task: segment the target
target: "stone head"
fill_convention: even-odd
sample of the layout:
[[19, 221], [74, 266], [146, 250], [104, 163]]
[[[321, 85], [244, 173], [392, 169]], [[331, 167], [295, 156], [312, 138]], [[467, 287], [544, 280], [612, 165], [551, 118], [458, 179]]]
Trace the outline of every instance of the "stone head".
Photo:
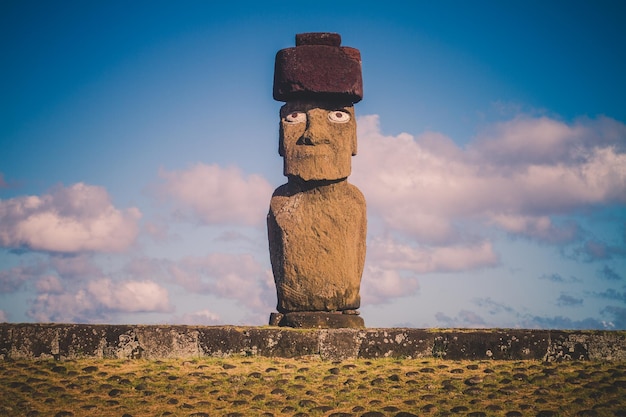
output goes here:
[[284, 157], [284, 176], [297, 177], [305, 181], [316, 180], [334, 180], [349, 177], [351, 170], [351, 157], [357, 152], [356, 123], [353, 104], [362, 99], [362, 86], [360, 53], [357, 49], [340, 46], [341, 38], [337, 33], [306, 33], [296, 35], [296, 47], [280, 50], [276, 56], [274, 80], [274, 99], [286, 102], [280, 111], [280, 129], [279, 154]]
[[303, 101], [298, 100], [288, 102], [281, 108], [280, 117], [279, 154], [284, 157], [284, 176], [297, 176], [305, 181], [314, 180], [332, 180], [345, 178], [349, 176], [351, 171], [351, 156], [356, 155], [357, 147], [356, 124], [353, 104], [349, 103], [342, 105], [337, 102]]

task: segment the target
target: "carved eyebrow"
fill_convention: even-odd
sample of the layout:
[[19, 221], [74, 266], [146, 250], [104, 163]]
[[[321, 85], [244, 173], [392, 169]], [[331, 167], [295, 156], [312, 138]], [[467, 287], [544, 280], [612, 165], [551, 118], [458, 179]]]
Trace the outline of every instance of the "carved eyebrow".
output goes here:
[[280, 109], [280, 117], [283, 118], [291, 114], [296, 113], [307, 113], [305, 112], [307, 111], [300, 107], [294, 108], [287, 108], [287, 104]]
[[280, 110], [280, 115], [281, 119], [293, 113], [300, 113], [298, 112], [306, 113], [312, 109], [318, 108], [329, 112], [336, 111], [343, 111], [349, 114], [353, 106], [349, 104], [343, 105], [336, 105], [329, 104], [325, 105], [321, 104], [311, 104], [309, 107], [305, 104], [300, 103], [299, 105], [294, 105], [294, 108], [288, 108], [289, 104], [285, 104]]

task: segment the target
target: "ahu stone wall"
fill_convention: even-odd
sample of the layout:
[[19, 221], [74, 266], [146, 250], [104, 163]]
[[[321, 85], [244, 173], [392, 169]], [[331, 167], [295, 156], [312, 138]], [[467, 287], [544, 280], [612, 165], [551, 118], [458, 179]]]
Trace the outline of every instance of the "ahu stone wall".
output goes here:
[[103, 358], [140, 359], [187, 358], [209, 356], [220, 357], [234, 355], [281, 357], [289, 358], [316, 355], [327, 360], [340, 360], [354, 358], [441, 358], [457, 360], [523, 360], [528, 359], [548, 361], [581, 360], [626, 361], [626, 331], [581, 331], [502, 329], [410, 329], [406, 328], [368, 329], [296, 329], [280, 327], [246, 327], [224, 326], [47, 324], [19, 324], [1, 323], [0, 328], [0, 359], [72, 359], [84, 357]]

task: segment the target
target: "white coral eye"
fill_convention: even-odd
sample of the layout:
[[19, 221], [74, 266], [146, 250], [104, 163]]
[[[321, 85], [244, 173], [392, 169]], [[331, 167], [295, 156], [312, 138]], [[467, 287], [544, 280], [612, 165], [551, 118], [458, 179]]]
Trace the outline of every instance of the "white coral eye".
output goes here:
[[350, 114], [344, 111], [337, 110], [333, 110], [328, 113], [328, 117], [331, 122], [338, 123], [345, 123], [349, 121], [350, 119]]
[[306, 121], [306, 113], [302, 112], [293, 112], [285, 116], [284, 120], [288, 123], [301, 123]]

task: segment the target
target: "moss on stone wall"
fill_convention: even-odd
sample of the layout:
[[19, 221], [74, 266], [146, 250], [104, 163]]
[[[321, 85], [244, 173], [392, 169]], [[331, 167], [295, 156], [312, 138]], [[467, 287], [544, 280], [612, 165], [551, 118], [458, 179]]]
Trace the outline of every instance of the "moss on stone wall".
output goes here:
[[189, 358], [206, 356], [223, 357], [238, 355], [292, 358], [315, 355], [332, 360], [354, 358], [442, 358], [456, 360], [522, 360], [531, 359], [547, 361], [576, 360], [626, 360], [626, 331], [577, 331], [510, 329], [416, 329], [400, 328], [378, 329], [298, 329], [271, 327], [197, 326], [50, 324], [14, 324], [2, 323], [0, 327], [0, 358], [43, 358], [66, 359], [89, 357], [104, 358], [137, 359]]

